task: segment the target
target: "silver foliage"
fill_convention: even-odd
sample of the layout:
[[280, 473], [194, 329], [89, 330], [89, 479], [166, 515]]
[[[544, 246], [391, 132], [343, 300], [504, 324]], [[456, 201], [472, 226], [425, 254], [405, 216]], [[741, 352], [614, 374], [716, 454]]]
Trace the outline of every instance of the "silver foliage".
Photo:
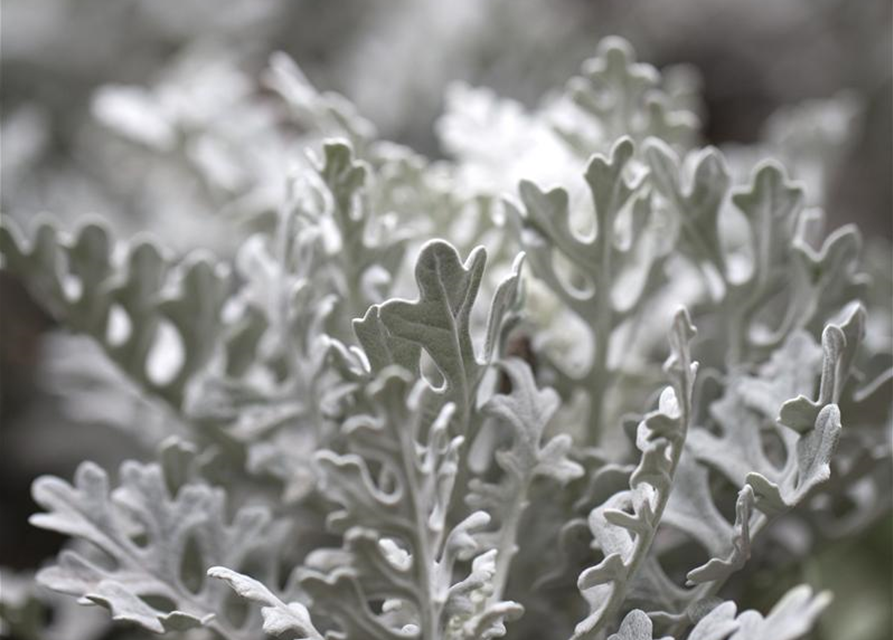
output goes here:
[[[719, 149], [700, 149], [693, 84], [637, 61], [629, 44], [611, 37], [568, 85], [533, 112], [467, 88], [453, 88], [440, 129], [450, 161], [432, 162], [385, 140], [341, 96], [316, 92], [293, 62], [275, 55], [265, 79], [303, 133], [261, 163], [246, 162], [237, 130], [190, 113], [175, 78], [152, 91], [112, 88], [98, 95], [95, 109], [107, 124], [157, 151], [186, 154], [187, 165], [246, 221], [234, 254], [178, 253], [147, 236], [122, 243], [103, 222], [84, 222], [71, 233], [46, 220], [27, 230], [4, 220], [0, 229], [1, 259], [66, 328], [90, 336], [145, 401], [169, 417], [179, 438], [163, 440], [154, 463], [124, 462], [116, 480], [91, 462], [80, 466], [73, 484], [47, 476], [34, 483], [35, 523], [77, 540], [37, 577], [41, 583], [156, 633], [209, 634], [236, 640], [266, 632], [295, 638], [467, 640], [539, 637], [585, 639], [795, 640], [810, 630], [830, 597], [796, 586], [766, 616], [717, 601], [720, 588], [746, 578], [750, 560], [790, 522], [805, 531], [805, 550], [782, 545], [795, 563], [814, 539], [856, 529], [890, 510], [882, 489], [890, 459], [889, 408], [879, 417], [869, 411], [891, 378], [889, 322], [872, 320], [890, 301], [853, 225], [823, 235], [820, 210], [805, 207], [803, 189], [774, 161], [759, 161], [742, 182]], [[254, 132], [280, 140], [280, 124], [261, 119]], [[265, 168], [286, 156], [295, 170], [273, 176]], [[837, 522], [825, 517], [843, 504], [851, 511]], [[240, 618], [236, 594], [251, 606]]]

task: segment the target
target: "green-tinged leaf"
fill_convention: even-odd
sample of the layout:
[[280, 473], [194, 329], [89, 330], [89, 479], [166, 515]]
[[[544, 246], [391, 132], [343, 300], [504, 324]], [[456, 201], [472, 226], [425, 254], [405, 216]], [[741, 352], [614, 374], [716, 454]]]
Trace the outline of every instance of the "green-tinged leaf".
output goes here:
[[474, 250], [464, 265], [455, 249], [447, 242], [431, 241], [423, 247], [416, 264], [415, 274], [419, 290], [419, 299], [413, 302], [394, 300], [384, 303], [380, 310], [381, 321], [391, 334], [421, 346], [430, 356], [446, 380], [447, 397], [454, 397], [466, 406], [471, 402], [469, 381], [477, 380], [480, 375], [481, 364], [474, 353], [470, 331], [470, 315], [480, 284], [487, 255], [483, 249]]

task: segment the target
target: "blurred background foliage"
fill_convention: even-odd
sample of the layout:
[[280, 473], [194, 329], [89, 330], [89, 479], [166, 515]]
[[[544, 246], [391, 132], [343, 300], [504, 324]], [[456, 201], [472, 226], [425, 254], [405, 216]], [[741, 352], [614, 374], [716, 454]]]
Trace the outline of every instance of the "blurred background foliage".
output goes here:
[[[641, 58], [659, 67], [688, 62], [701, 73], [705, 143], [732, 149], [764, 139], [787, 108], [848, 93], [859, 106], [822, 195], [832, 227], [855, 221], [872, 242], [890, 241], [893, 204], [893, 98], [893, 10], [888, 0], [751, 0], [737, 4], [719, 0], [457, 0], [377, 1], [321, 0], [232, 0], [223, 9], [217, 0], [4, 0], [2, 5], [2, 94], [0, 98], [0, 204], [3, 214], [25, 223], [41, 212], [69, 221], [96, 213], [126, 235], [150, 229], [181, 251], [202, 245], [226, 255], [236, 241], [220, 216], [240, 218], [232, 203], [246, 174], [265, 172], [267, 183], [250, 194], [260, 205], [281, 195], [285, 158], [294, 151], [265, 138], [264, 94], [244, 79], [259, 76], [274, 50], [291, 54], [317, 88], [343, 93], [378, 129], [381, 137], [403, 143], [432, 158], [443, 157], [435, 132], [449, 82], [486, 86], [529, 107], [576, 70], [603, 35], [618, 34], [632, 42]], [[0, 272], [0, 365], [2, 428], [0, 455], [0, 565], [24, 572], [34, 568], [55, 551], [60, 540], [28, 527], [30, 482], [42, 472], [69, 476], [77, 463], [87, 457], [106, 463], [147, 453], [137, 434], [110, 428], [103, 416], [68, 402], [57, 392], [62, 380], [95, 348], [86, 341], [58, 339], [51, 317], [32, 302], [19, 282]], [[880, 640], [891, 637], [892, 523], [887, 519], [859, 537], [827, 546], [805, 564], [790, 568], [789, 581], [755, 579], [742, 604], [765, 610], [790, 586], [804, 580], [816, 587], [835, 587], [836, 600], [822, 622], [821, 639]], [[123, 86], [141, 98], [166, 105], [189, 125], [216, 128], [233, 145], [228, 154], [190, 156], [219, 179], [210, 185], [196, 179], [181, 150], [138, 145], [120, 134], [127, 122], [108, 122], [103, 105], [110, 88]], [[108, 411], [132, 411], [114, 405]]]

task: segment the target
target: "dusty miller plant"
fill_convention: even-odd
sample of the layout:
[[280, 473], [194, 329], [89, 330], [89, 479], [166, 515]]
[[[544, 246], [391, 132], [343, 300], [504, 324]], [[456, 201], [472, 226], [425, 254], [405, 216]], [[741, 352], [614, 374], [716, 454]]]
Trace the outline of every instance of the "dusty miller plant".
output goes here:
[[[820, 208], [806, 206], [802, 187], [778, 162], [760, 161], [737, 180], [720, 150], [700, 147], [697, 93], [689, 72], [657, 73], [619, 39], [607, 39], [575, 78], [531, 112], [482, 90], [453, 86], [438, 130], [450, 160], [435, 162], [382, 140], [342, 97], [315, 92], [291, 61], [277, 55], [265, 81], [285, 107], [283, 129], [300, 131], [301, 154], [273, 211], [261, 177], [244, 176], [244, 192], [264, 219], [233, 256], [196, 252], [178, 255], [147, 235], [118, 241], [100, 219], [66, 230], [49, 221], [0, 227], [2, 261], [65, 326], [92, 339], [170, 427], [153, 462], [127, 461], [111, 472], [84, 461], [71, 481], [45, 476], [34, 482], [35, 525], [71, 536], [70, 546], [36, 576], [39, 584], [109, 610], [112, 620], [179, 637], [258, 638], [265, 632], [289, 639], [478, 640], [497, 638], [791, 640], [808, 634], [832, 596], [796, 586], [765, 615], [730, 602], [756, 561], [764, 571], [800, 561], [820, 541], [850, 535], [889, 511], [890, 287], [884, 252], [864, 258], [859, 230], [848, 226], [824, 233]], [[213, 150], [214, 130], [186, 129], [159, 106], [125, 93], [104, 93], [102, 115], [141, 142], [159, 143], [139, 122], [152, 122], [170, 150], [177, 135], [205, 136]], [[22, 602], [6, 599], [2, 611], [8, 625], [39, 638], [41, 623]], [[796, 136], [818, 135], [800, 120]]]

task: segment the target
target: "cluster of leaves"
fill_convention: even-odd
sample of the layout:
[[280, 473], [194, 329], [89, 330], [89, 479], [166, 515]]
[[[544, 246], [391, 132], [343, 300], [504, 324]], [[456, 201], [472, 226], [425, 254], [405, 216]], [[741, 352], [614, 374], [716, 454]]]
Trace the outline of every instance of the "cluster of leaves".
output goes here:
[[[483, 154], [485, 124], [451, 112], [441, 127], [452, 161], [434, 165], [402, 148], [374, 140], [374, 132], [337, 96], [315, 94], [290, 61], [274, 58], [271, 82], [299, 117], [324, 133], [311, 163], [294, 176], [273, 227], [247, 238], [232, 261], [193, 254], [176, 258], [149, 238], [118, 245], [102, 223], [88, 222], [69, 235], [46, 221], [27, 235], [5, 223], [0, 229], [2, 259], [67, 328], [90, 335], [146, 398], [163, 406], [180, 431], [161, 445], [157, 462], [122, 464], [115, 489], [102, 469], [84, 462], [73, 483], [41, 477], [32, 490], [42, 509], [32, 522], [75, 539], [38, 581], [149, 630], [240, 639], [263, 631], [289, 638], [479, 640], [498, 637], [651, 640], [655, 631], [678, 639], [789, 640], [807, 633], [830, 598], [803, 585], [789, 592], [765, 617], [719, 598], [765, 541], [777, 542], [795, 562], [809, 548], [790, 542], [776, 522], [798, 520], [810, 539], [850, 532], [891, 509], [883, 486], [889, 461], [888, 410], [874, 414], [889, 384], [889, 326], [865, 320], [889, 302], [872, 282], [856, 228], [844, 227], [822, 238], [820, 212], [804, 207], [802, 191], [776, 162], [759, 163], [745, 184], [736, 184], [720, 151], [694, 149], [698, 122], [690, 90], [635, 59], [627, 43], [609, 38], [565, 90], [532, 115], [493, 102], [490, 116], [553, 165], [502, 192], [504, 179], [528, 165], [509, 155]], [[415, 250], [415, 284], [405, 281], [405, 256]], [[561, 187], [536, 185], [558, 168]]]

